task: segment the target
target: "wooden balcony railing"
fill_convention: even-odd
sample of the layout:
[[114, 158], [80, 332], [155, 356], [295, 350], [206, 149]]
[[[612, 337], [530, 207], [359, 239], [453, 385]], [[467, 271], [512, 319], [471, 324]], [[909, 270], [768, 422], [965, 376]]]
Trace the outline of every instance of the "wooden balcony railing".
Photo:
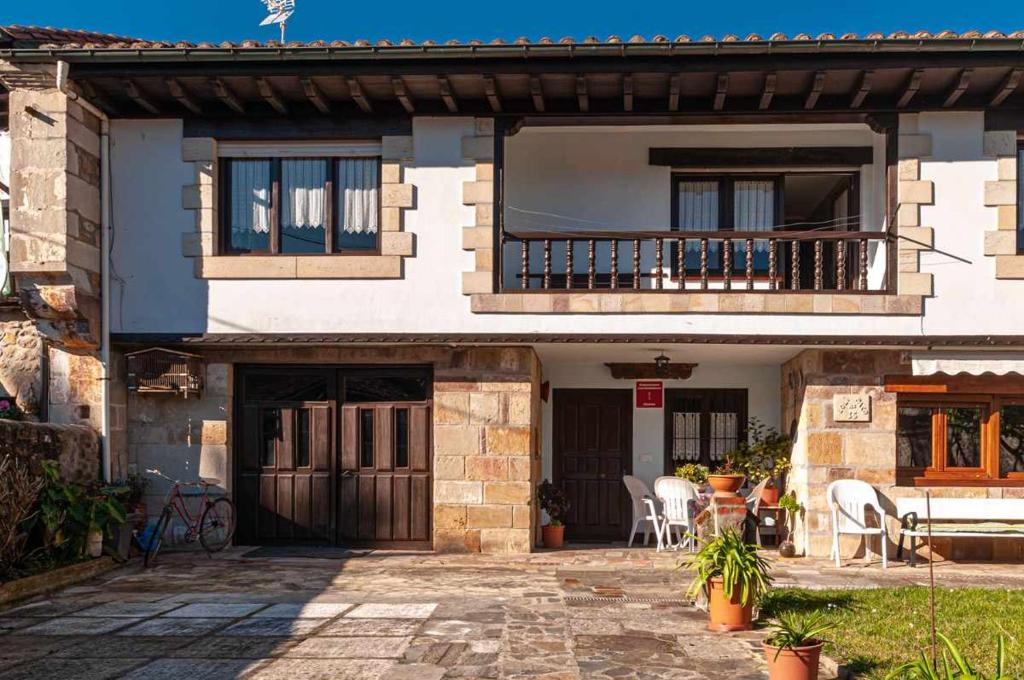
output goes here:
[[[870, 244], [885, 242], [890, 238], [883, 232], [839, 231], [577, 231], [571, 232], [505, 231], [502, 238], [502, 287], [505, 292], [570, 290], [582, 292], [614, 289], [700, 291], [784, 291], [869, 292], [869, 270]], [[870, 290], [884, 293], [885, 283]]]

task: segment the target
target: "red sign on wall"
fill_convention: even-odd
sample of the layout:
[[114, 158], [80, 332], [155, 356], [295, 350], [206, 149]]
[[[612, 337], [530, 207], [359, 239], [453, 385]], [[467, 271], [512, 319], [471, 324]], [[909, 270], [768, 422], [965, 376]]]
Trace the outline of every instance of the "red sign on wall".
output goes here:
[[635, 390], [636, 398], [636, 408], [663, 408], [663, 381], [637, 381]]

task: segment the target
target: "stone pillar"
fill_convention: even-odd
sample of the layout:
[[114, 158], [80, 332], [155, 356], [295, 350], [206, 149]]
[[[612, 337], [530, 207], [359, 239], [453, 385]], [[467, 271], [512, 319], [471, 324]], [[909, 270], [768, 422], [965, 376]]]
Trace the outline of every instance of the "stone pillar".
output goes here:
[[434, 510], [433, 537], [434, 549], [441, 552], [520, 553], [531, 551], [537, 526], [534, 494], [539, 472], [539, 413], [540, 363], [531, 348], [468, 348], [454, 351], [449, 366], [436, 370], [434, 389]]

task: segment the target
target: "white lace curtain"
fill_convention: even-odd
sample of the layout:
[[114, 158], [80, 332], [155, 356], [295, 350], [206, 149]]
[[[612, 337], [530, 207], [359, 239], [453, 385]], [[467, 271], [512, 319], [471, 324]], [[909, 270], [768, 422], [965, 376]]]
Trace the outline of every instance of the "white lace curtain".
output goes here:
[[380, 160], [375, 158], [343, 158], [338, 161], [337, 193], [339, 214], [338, 221], [339, 229], [344, 232], [358, 234], [375, 234], [378, 230], [378, 217]]
[[326, 196], [327, 162], [321, 159], [286, 159], [281, 161], [281, 186], [282, 200], [281, 223], [282, 228], [298, 228], [323, 229], [326, 225]]
[[[741, 180], [734, 183], [734, 201], [735, 231], [771, 231], [775, 222], [775, 182], [771, 180]], [[753, 248], [756, 254], [766, 254], [768, 250], [768, 240], [756, 239], [753, 244]]]
[[242, 236], [252, 233], [269, 233], [270, 227], [271, 163], [266, 160], [245, 160], [235, 159], [230, 162], [231, 174], [231, 228], [233, 233]]
[[[719, 229], [719, 181], [684, 181], [679, 183], [679, 229], [683, 231], [715, 231]], [[691, 239], [686, 242], [687, 268], [694, 265], [693, 259], [697, 257], [701, 249], [700, 242]], [[719, 245], [717, 241], [709, 241], [708, 246], [709, 256], [714, 260], [717, 256]]]

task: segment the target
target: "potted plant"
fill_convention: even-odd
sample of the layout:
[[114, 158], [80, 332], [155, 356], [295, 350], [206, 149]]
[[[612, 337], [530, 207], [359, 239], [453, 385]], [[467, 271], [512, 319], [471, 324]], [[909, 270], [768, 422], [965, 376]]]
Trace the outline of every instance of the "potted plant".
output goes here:
[[885, 676], [886, 680], [960, 680], [969, 679], [988, 680], [1007, 680], [1011, 678], [1007, 669], [1007, 657], [1003, 635], [998, 635], [995, 655], [994, 672], [991, 676], [979, 673], [974, 666], [946, 635], [936, 633], [944, 647], [940, 664], [934, 664], [925, 652], [921, 652], [918, 659], [901, 664]]
[[694, 596], [702, 590], [706, 592], [709, 604], [709, 630], [721, 632], [751, 629], [753, 604], [767, 592], [771, 584], [770, 565], [757, 551], [757, 546], [745, 543], [741, 533], [732, 527], [728, 527], [711, 540], [705, 541], [698, 552], [684, 562], [684, 566], [696, 572], [688, 590], [689, 596]]
[[791, 468], [792, 439], [766, 424], [756, 417], [749, 419], [747, 441], [742, 442], [728, 455], [736, 468], [743, 472], [752, 484], [757, 484], [766, 478], [770, 480], [762, 491], [761, 498], [762, 502], [768, 505], [778, 504], [783, 475]]
[[22, 414], [14, 400], [10, 398], [0, 398], [0, 419], [15, 420], [21, 420]]
[[675, 472], [675, 476], [689, 481], [698, 486], [702, 486], [708, 483], [709, 470], [705, 465], [694, 463], [688, 463], [676, 467]]
[[720, 466], [711, 471], [708, 476], [708, 482], [714, 490], [716, 496], [734, 496], [742, 486], [746, 477], [738, 468], [733, 458], [727, 455], [725, 462]]
[[39, 497], [40, 516], [45, 530], [47, 547], [59, 561], [74, 561], [85, 555], [96, 557], [101, 556], [104, 532], [112, 525], [125, 522], [125, 511], [117, 496], [123, 493], [121, 489], [93, 484], [87, 485], [61, 481], [59, 465], [54, 461], [42, 461], [42, 467], [46, 481]]
[[549, 522], [542, 527], [542, 540], [545, 548], [561, 548], [564, 543], [564, 520], [569, 508], [569, 503], [564, 491], [546, 479], [538, 486], [537, 494], [540, 507], [549, 515]]
[[801, 614], [791, 612], [780, 616], [778, 620], [770, 625], [771, 632], [762, 643], [766, 655], [769, 673], [769, 680], [817, 680], [820, 655], [825, 641], [820, 636], [833, 627], [820, 612]]
[[792, 537], [794, 530], [796, 517], [803, 511], [803, 506], [797, 499], [794, 491], [790, 491], [779, 499], [779, 507], [785, 511], [785, 522], [786, 534], [785, 539], [780, 542], [779, 547], [780, 556], [790, 558], [796, 556], [796, 549]]

